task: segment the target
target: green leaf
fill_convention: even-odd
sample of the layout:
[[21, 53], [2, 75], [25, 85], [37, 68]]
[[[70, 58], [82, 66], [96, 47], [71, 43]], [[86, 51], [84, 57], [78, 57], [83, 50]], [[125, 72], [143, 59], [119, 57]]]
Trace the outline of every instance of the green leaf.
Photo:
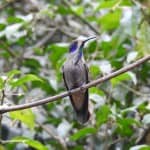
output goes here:
[[46, 94], [54, 94], [52, 95], [56, 94], [56, 92], [53, 88], [49, 82], [49, 81], [44, 78], [42, 78], [43, 82], [37, 81], [33, 81], [32, 84], [32, 88], [39, 88], [39, 87], [44, 91], [48, 93]]
[[139, 149], [142, 150], [150, 150], [150, 146], [148, 145], [146, 145], [141, 148]]
[[103, 91], [96, 87], [93, 87], [89, 89], [89, 92], [92, 94], [97, 94], [101, 96], [104, 96], [105, 94]]
[[82, 144], [78, 145], [80, 144], [78, 144], [71, 149], [73, 150], [83, 150], [84, 149]]
[[131, 147], [130, 150], [150, 150], [150, 146], [146, 145], [138, 145]]
[[129, 0], [109, 0], [107, 1], [102, 1], [98, 6], [96, 9], [98, 11], [100, 9], [111, 8], [115, 7], [114, 8], [116, 7], [117, 9], [117, 6], [129, 6], [133, 3]]
[[132, 6], [132, 1], [130, 0], [121, 0], [121, 4], [119, 5], [124, 6]]
[[24, 76], [19, 79], [15, 80], [14, 79], [11, 83], [12, 87], [17, 87], [22, 85], [28, 82], [34, 81], [38, 81], [43, 82], [43, 80], [37, 76], [32, 74], [28, 74]]
[[6, 26], [5, 24], [0, 23], [0, 31], [4, 30]]
[[20, 18], [12, 16], [10, 16], [7, 18], [7, 22], [10, 24], [17, 23], [24, 22], [24, 20]]
[[105, 96], [104, 92], [97, 87], [93, 87], [89, 89], [90, 97], [91, 100], [95, 103], [99, 105], [103, 105], [105, 103], [105, 99], [104, 94]]
[[68, 46], [65, 44], [66, 45], [62, 44], [55, 44], [51, 45], [46, 49], [52, 53], [49, 55], [49, 59], [53, 66], [54, 67], [56, 67], [57, 63], [62, 57], [67, 50], [68, 52]]
[[4, 82], [2, 78], [0, 76], [0, 92], [4, 87]]
[[150, 54], [150, 33], [149, 35], [150, 31], [150, 27], [148, 23], [144, 22], [141, 26], [140, 30], [138, 31], [137, 38], [137, 43], [136, 47], [138, 51], [141, 55], [146, 55]]
[[85, 128], [84, 128], [78, 131], [69, 138], [74, 141], [81, 139], [79, 138], [83, 138], [90, 134], [95, 134], [96, 133], [96, 129], [94, 128], [89, 128], [91, 127], [87, 128], [89, 127]]
[[5, 77], [4, 75], [5, 79], [4, 79], [1, 77], [0, 80], [0, 89], [4, 88], [4, 80], [5, 80], [7, 81], [5, 82], [10, 83], [16, 74], [17, 75], [21, 73], [19, 70], [14, 70], [16, 69], [9, 71], [6, 75]]
[[120, 83], [120, 82], [125, 81], [131, 80], [131, 77], [128, 73], [127, 71], [126, 73], [124, 73], [116, 77], [115, 77], [112, 79], [111, 80], [112, 85], [115, 86]]
[[110, 30], [114, 29], [118, 27], [120, 23], [120, 20], [122, 12], [120, 10], [117, 10], [113, 11], [112, 13], [112, 11], [102, 16], [99, 20], [100, 25], [103, 30]]
[[81, 15], [83, 14], [84, 10], [83, 6], [72, 6], [71, 8], [76, 14]]
[[11, 140], [13, 144], [13, 142], [15, 142], [27, 144], [29, 146], [37, 150], [47, 150], [49, 149], [38, 141], [24, 137], [16, 137]]
[[31, 110], [32, 109], [26, 109], [24, 110], [17, 111], [11, 112], [9, 113], [11, 118], [14, 119], [15, 119], [19, 120], [25, 124], [31, 129], [33, 129], [35, 125], [35, 116]]
[[99, 109], [96, 113], [96, 123], [97, 127], [98, 127], [104, 123], [106, 123], [108, 120], [109, 116], [111, 113], [109, 106], [105, 105], [104, 105], [99, 108]]
[[36, 47], [33, 49], [35, 54], [41, 56], [45, 53], [44, 52], [43, 48], [39, 47]]
[[15, 75], [17, 75], [21, 73], [21, 71], [20, 71], [15, 69], [10, 71], [7, 73], [7, 75], [10, 81]]
[[20, 37], [16, 42], [16, 44], [21, 46], [21, 47], [25, 46], [26, 42], [26, 37]]
[[149, 103], [148, 105], [148, 101], [143, 101], [145, 102], [140, 103], [140, 106], [137, 102], [137, 104], [134, 104], [138, 106], [138, 112], [141, 114], [145, 114], [150, 113], [150, 109], [148, 107]]
[[89, 69], [90, 73], [90, 75], [94, 78], [96, 78], [99, 74], [100, 76], [100, 69], [98, 65], [91, 65]]
[[94, 53], [97, 47], [97, 41], [91, 41], [88, 45], [86, 52], [90, 53]]
[[27, 58], [29, 59], [25, 59], [23, 62], [23, 65], [26, 67], [30, 68], [32, 72], [36, 74], [37, 73], [39, 72], [39, 68], [41, 68], [41, 65], [38, 60], [31, 58]]
[[134, 131], [132, 127], [134, 126], [132, 125], [138, 125], [139, 123], [135, 120], [131, 118], [118, 118], [117, 121], [117, 126], [118, 126], [116, 131], [122, 135], [123, 136], [131, 136], [132, 135]]
[[148, 62], [146, 63], [144, 63], [141, 68], [141, 70], [139, 70], [138, 75], [140, 76], [140, 80], [145, 81], [143, 82], [147, 82], [147, 77], [149, 77], [150, 75], [150, 71], [149, 73], [150, 67], [150, 63]]
[[62, 15], [66, 15], [71, 14], [71, 13], [70, 9], [67, 8], [62, 5], [59, 5], [58, 9], [57, 7], [57, 12], [61, 14]]
[[117, 0], [110, 0], [108, 1], [104, 1], [101, 3], [100, 4], [97, 9], [99, 10], [101, 8], [111, 8], [121, 2]]

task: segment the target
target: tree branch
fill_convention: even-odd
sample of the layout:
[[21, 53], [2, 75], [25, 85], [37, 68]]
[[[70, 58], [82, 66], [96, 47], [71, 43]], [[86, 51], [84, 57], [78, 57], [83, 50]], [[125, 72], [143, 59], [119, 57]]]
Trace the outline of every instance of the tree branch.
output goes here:
[[150, 55], [146, 56], [140, 59], [135, 62], [124, 67], [120, 69], [105, 76], [90, 82], [91, 83], [86, 84], [81, 87], [74, 89], [70, 91], [67, 91], [57, 95], [45, 98], [37, 101], [24, 104], [17, 105], [13, 106], [0, 106], [0, 114], [1, 114], [12, 111], [20, 110], [29, 108], [45, 104], [51, 102], [55, 101], [64, 97], [69, 96], [69, 95], [84, 89], [88, 89], [89, 88], [97, 85], [112, 78], [117, 76], [128, 71], [133, 69], [143, 63], [149, 60], [150, 60]]
[[65, 5], [67, 8], [68, 9], [70, 10], [73, 15], [79, 19], [85, 24], [93, 31], [98, 35], [100, 35], [100, 32], [94, 27], [83, 17], [79, 15], [74, 11], [73, 11], [69, 2], [70, 1], [63, 0], [62, 1]]
[[57, 30], [57, 29], [56, 27], [53, 31], [49, 31], [47, 35], [43, 35], [45, 36], [37, 42], [34, 46], [36, 48], [37, 47], [41, 47], [42, 46], [49, 41], [50, 41], [50, 40], [56, 32]]

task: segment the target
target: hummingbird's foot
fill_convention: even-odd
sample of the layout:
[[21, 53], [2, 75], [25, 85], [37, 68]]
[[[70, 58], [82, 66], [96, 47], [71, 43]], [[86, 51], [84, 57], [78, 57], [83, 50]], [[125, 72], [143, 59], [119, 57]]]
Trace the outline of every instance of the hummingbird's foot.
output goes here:
[[68, 90], [69, 97], [72, 93], [71, 92], [71, 90]]
[[84, 89], [83, 85], [80, 86], [80, 90], [83, 94], [85, 91], [85, 87]]

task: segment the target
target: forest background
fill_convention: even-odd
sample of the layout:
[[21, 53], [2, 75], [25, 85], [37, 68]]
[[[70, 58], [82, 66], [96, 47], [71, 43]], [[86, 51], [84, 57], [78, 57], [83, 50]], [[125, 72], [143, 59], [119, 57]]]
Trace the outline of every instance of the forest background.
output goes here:
[[[105, 150], [110, 149], [129, 150], [148, 150], [150, 143], [150, 64], [148, 61], [150, 58], [150, 0], [88, 0], [23, 0], [0, 0], [0, 105], [0, 130], [1, 134], [0, 139], [0, 150], [56, 150], [60, 149], [69, 150]], [[60, 94], [66, 90], [62, 78], [62, 73], [61, 68], [67, 56], [70, 43], [81, 35], [87, 37], [96, 35], [97, 39], [88, 43], [84, 50], [85, 59], [89, 69], [90, 81], [98, 79], [122, 68], [126, 67], [139, 60], [144, 59], [143, 61], [122, 73], [100, 84], [89, 88], [91, 119], [87, 124], [83, 125], [79, 124], [75, 118], [74, 112], [68, 97], [60, 98], [53, 102], [27, 109], [17, 111], [3, 112], [5, 108], [36, 102], [45, 98]]]

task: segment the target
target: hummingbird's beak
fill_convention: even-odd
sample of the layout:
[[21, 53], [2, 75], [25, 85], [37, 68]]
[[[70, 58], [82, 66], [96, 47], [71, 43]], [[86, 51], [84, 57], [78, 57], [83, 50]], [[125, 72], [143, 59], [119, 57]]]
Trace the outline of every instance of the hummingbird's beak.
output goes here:
[[90, 40], [93, 39], [95, 39], [97, 37], [95, 36], [91, 37], [90, 37], [84, 40], [83, 42], [85, 43]]

